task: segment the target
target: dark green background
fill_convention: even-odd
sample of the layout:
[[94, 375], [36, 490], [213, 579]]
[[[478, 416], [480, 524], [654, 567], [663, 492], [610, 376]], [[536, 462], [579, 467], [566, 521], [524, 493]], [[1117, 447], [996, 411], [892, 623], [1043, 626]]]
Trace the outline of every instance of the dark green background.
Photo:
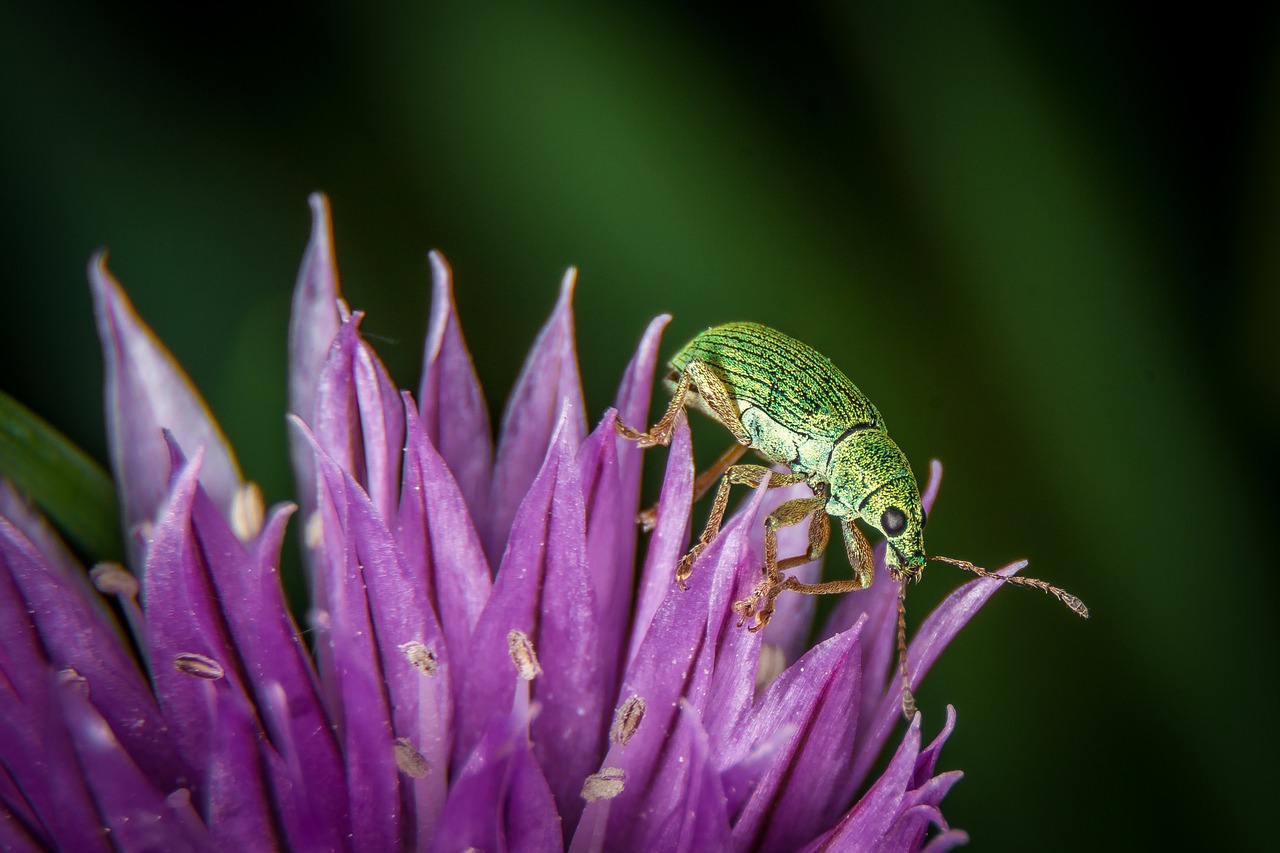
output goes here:
[[[1095, 613], [1090, 623], [1027, 591], [1002, 591], [944, 657], [919, 696], [932, 732], [951, 701], [960, 721], [940, 765], [966, 771], [944, 811], [983, 850], [1131, 849], [1142, 843], [1235, 850], [1275, 837], [1264, 809], [1276, 800], [1275, 562], [1271, 546], [1280, 364], [1273, 333], [1280, 306], [1280, 59], [1276, 17], [1085, 2], [1050, 10], [988, 2], [815, 3], [753, 16], [730, 4], [574, 4], [532, 13], [529, 4], [384, 4], [374, 13], [346, 4], [251, 6], [48, 3], [46, 12], [0, 10], [0, 275], [7, 318], [0, 339], [0, 384], [102, 458], [101, 369], [83, 270], [91, 250], [103, 245], [139, 309], [192, 375], [269, 500], [290, 496], [283, 423], [287, 302], [308, 231], [307, 192], [331, 195], [344, 290], [399, 383], [416, 389], [428, 294], [425, 252], [440, 247], [455, 267], [460, 312], [495, 412], [569, 264], [579, 265], [578, 340], [588, 402], [598, 417], [646, 320], [664, 310], [676, 315], [665, 352], [710, 323], [747, 318], [775, 325], [832, 356], [877, 404], [921, 474], [934, 455], [948, 466], [929, 549], [991, 565], [1029, 555], [1031, 570], [1081, 595]], [[964, 578], [940, 564], [913, 595], [915, 618]], [[704, 451], [724, 437], [701, 429]]]

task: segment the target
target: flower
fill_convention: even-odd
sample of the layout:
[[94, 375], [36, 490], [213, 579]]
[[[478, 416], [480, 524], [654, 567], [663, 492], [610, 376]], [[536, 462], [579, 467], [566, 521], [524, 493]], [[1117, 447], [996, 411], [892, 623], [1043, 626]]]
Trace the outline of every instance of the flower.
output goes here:
[[[0, 494], [0, 848], [60, 849], [529, 850], [896, 850], [947, 849], [967, 839], [943, 820], [939, 803], [961, 774], [934, 770], [956, 716], [923, 748], [921, 716], [914, 717], [883, 773], [855, 800], [897, 722], [900, 688], [892, 673], [897, 595], [881, 562], [877, 584], [840, 600], [815, 646], [807, 649], [813, 601], [785, 596], [765, 632], [740, 630], [731, 607], [758, 580], [760, 519], [790, 491], [757, 489], [698, 561], [686, 592], [673, 583], [674, 565], [687, 546], [694, 474], [688, 425], [678, 421], [639, 582], [635, 582], [641, 450], [615, 434], [615, 421], [644, 422], [665, 316], [651, 321], [620, 384], [615, 404], [590, 431], [576, 367], [571, 269], [507, 404], [494, 451], [487, 411], [452, 300], [451, 272], [433, 252], [434, 294], [421, 383], [416, 398], [396, 388], [339, 297], [326, 201], [312, 197], [315, 223], [295, 292], [290, 339], [290, 427], [299, 503], [265, 510], [203, 402], [97, 257], [89, 271], [106, 361], [109, 447], [120, 495], [130, 566], [98, 565], [87, 576], [47, 525], [6, 485]], [[913, 686], [998, 583], [980, 578], [957, 591], [923, 622], [909, 649]], [[277, 568], [286, 522], [298, 514], [311, 597], [309, 648], [285, 604]], [[800, 550], [804, 531], [783, 530], [781, 548]], [[924, 502], [932, 507], [942, 467], [934, 462]]]

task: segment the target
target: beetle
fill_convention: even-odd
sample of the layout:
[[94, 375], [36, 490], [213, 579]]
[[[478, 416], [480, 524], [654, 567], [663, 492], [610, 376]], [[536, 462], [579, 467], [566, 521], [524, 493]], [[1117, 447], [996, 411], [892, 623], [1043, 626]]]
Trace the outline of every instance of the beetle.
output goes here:
[[[926, 555], [922, 536], [926, 519], [916, 478], [904, 453], [891, 438], [878, 408], [829, 359], [805, 344], [767, 326], [748, 322], [733, 322], [703, 330], [672, 357], [666, 383], [673, 396], [662, 418], [646, 433], [617, 422], [618, 433], [644, 447], [670, 444], [678, 411], [687, 406], [704, 412], [729, 430], [737, 442], [695, 482], [695, 499], [720, 480], [703, 535], [677, 565], [676, 581], [684, 589], [698, 556], [718, 535], [733, 484], [757, 487], [768, 476], [770, 489], [804, 482], [814, 494], [782, 503], [766, 517], [764, 577], [747, 597], [733, 604], [741, 625], [754, 616], [753, 632], [769, 624], [777, 597], [786, 590], [809, 595], [849, 592], [871, 586], [875, 571], [871, 544], [855, 522], [859, 519], [886, 539], [885, 567], [898, 587], [898, 641], [905, 716], [914, 713], [905, 656], [905, 595], [907, 583], [918, 580], [928, 560], [943, 561], [981, 576], [1039, 589], [1055, 597], [1086, 619], [1089, 613], [1078, 597], [1038, 579], [997, 575], [966, 561]], [[821, 557], [828, 543], [832, 518], [840, 523], [853, 578], [806, 584], [783, 572]], [[803, 522], [810, 518], [807, 553], [778, 560], [777, 529]], [[761, 465], [735, 464], [748, 449], [789, 471], [783, 474]]]

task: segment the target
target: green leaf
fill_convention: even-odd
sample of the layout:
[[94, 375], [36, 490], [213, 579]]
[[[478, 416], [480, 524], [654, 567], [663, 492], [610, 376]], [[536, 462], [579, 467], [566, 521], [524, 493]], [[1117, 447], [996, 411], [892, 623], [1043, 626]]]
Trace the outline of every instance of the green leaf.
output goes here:
[[120, 559], [124, 550], [119, 529], [119, 512], [112, 480], [103, 468], [49, 424], [4, 392], [0, 390], [0, 474], [32, 500], [82, 554], [95, 560]]

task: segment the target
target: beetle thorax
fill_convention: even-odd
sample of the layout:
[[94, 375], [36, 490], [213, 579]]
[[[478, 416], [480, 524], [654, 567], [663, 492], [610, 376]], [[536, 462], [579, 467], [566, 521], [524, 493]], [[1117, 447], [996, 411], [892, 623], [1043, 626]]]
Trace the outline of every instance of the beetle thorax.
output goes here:
[[905, 456], [889, 436], [881, 430], [867, 429], [845, 436], [832, 449], [827, 475], [831, 488], [830, 514], [847, 517], [859, 514], [868, 498], [891, 482], [908, 476], [914, 479]]

